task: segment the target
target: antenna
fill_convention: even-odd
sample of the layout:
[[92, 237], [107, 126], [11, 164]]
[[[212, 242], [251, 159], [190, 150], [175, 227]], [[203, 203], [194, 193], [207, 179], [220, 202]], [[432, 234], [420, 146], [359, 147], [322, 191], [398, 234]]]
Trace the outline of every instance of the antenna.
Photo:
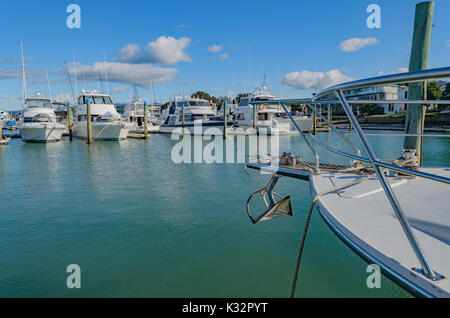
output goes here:
[[74, 72], [75, 86], [75, 90], [78, 94], [77, 79], [76, 63], [75, 60], [75, 50], [73, 46], [73, 56]]
[[47, 83], [49, 96], [52, 103], [53, 98], [50, 84], [49, 80], [48, 71], [47, 69], [46, 71]]
[[106, 56], [105, 51], [103, 51], [104, 55], [104, 61], [105, 73], [106, 89], [107, 94], [109, 94], [108, 78], [108, 70], [106, 64]]
[[23, 50], [23, 43], [22, 39], [20, 39], [21, 51], [22, 70], [22, 72], [23, 96], [22, 109], [23, 107], [23, 106], [27, 97], [26, 77], [25, 72], [25, 68]]

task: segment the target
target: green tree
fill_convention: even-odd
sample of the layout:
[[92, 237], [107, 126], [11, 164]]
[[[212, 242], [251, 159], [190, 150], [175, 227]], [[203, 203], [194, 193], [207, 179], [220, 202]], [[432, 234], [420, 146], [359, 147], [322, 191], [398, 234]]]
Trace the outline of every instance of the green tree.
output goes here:
[[207, 93], [202, 91], [198, 91], [191, 95], [191, 98], [195, 98], [204, 99], [210, 101], [214, 102], [212, 103], [217, 103], [218, 101], [218, 100], [215, 96], [211, 96]]
[[440, 87], [435, 80], [427, 83], [427, 100], [438, 100], [441, 98], [442, 92], [441, 88]]
[[[445, 89], [442, 93], [441, 98], [443, 100], [450, 100], [450, 83], [448, 83], [447, 85], [446, 83]], [[450, 104], [446, 104], [448, 105], [440, 105], [439, 109], [441, 110], [450, 107]]]
[[242, 98], [249, 96], [249, 94], [247, 93], [243, 94], [238, 94], [238, 95], [234, 100], [233, 102], [236, 104], [239, 104]]

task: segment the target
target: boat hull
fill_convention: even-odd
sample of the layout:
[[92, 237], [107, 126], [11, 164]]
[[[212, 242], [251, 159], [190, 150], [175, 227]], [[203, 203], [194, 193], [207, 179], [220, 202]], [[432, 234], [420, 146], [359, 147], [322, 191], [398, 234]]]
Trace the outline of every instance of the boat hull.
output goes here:
[[57, 142], [61, 140], [63, 132], [65, 129], [65, 127], [61, 125], [47, 125], [43, 126], [33, 125], [24, 125], [19, 128], [21, 133], [21, 139], [25, 142], [45, 143], [52, 142]]
[[[92, 124], [92, 136], [93, 140], [102, 141], [117, 141], [126, 139], [128, 135], [128, 128], [121, 123], [102, 123], [96, 122]], [[81, 139], [87, 139], [87, 122], [75, 122], [73, 128], [73, 137]]]
[[[183, 126], [181, 125], [164, 125], [160, 127], [160, 133], [165, 134], [179, 134], [202, 135], [224, 135], [224, 123], [216, 122], [214, 123], [204, 123], [201, 125], [187, 124]], [[232, 124], [230, 121], [227, 126], [231, 128]]]

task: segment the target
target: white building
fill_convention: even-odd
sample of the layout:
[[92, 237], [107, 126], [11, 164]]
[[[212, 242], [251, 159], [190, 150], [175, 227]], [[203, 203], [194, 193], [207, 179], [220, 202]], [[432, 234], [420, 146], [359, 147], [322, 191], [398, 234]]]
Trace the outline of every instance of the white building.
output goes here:
[[1, 110], [0, 111], [0, 121], [4, 121], [9, 119], [9, 113], [5, 111]]

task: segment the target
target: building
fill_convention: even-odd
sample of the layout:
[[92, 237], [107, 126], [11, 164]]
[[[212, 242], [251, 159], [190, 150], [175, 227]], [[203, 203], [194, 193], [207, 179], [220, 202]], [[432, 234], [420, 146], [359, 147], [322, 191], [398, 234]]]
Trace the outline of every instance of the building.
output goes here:
[[1, 110], [0, 111], [0, 121], [4, 121], [9, 119], [9, 113], [5, 111]]
[[[399, 99], [399, 95], [400, 91], [398, 85], [384, 85], [378, 86], [354, 89], [343, 92], [348, 100], [361, 100], [374, 101], [373, 104], [377, 105], [383, 108], [385, 114], [392, 114], [401, 112], [405, 111], [403, 105], [395, 104], [377, 104], [375, 100], [395, 100]], [[325, 96], [324, 99], [335, 99], [335, 96]]]

